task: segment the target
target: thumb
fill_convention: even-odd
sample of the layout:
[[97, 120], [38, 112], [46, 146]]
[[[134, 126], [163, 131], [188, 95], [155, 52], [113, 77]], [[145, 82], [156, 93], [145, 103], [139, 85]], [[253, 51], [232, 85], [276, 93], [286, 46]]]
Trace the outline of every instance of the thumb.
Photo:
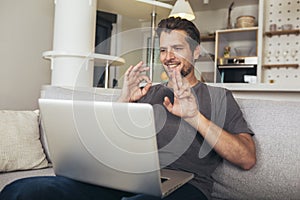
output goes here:
[[163, 104], [168, 111], [171, 112], [173, 107], [173, 106], [169, 98], [168, 97], [164, 97], [164, 101]]

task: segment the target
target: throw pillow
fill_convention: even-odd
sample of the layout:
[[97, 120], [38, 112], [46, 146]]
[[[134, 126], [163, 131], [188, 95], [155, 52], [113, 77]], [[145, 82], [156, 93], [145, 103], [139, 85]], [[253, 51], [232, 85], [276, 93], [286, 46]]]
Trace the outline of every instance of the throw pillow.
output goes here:
[[48, 167], [48, 162], [41, 143], [40, 139], [38, 119], [39, 117], [38, 112], [32, 111], [21, 111], [1, 110], [0, 115], [0, 172], [4, 172], [20, 170], [36, 169]]

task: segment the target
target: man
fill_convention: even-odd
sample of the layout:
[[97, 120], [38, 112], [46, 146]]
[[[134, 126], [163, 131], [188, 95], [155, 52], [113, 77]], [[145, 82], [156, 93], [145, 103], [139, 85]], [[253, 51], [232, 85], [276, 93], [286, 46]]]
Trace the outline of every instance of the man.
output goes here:
[[[170, 168], [185, 170], [193, 173], [197, 176], [190, 183], [204, 193], [207, 198], [210, 198], [210, 194], [213, 182], [211, 178], [211, 174], [220, 162], [221, 157], [244, 169], [249, 169], [256, 163], [255, 146], [251, 136], [252, 132], [248, 128], [240, 110], [229, 91], [219, 88], [213, 88], [199, 82], [195, 76], [194, 67], [194, 60], [197, 59], [200, 53], [200, 34], [194, 24], [186, 20], [178, 18], [168, 18], [160, 22], [158, 26], [157, 33], [160, 39], [160, 60], [170, 79], [166, 86], [162, 85], [151, 86], [151, 83], [147, 76], [139, 74], [148, 69], [143, 68], [141, 63], [135, 66], [131, 66], [126, 73], [124, 79], [124, 86], [122, 92], [121, 101], [135, 102], [134, 101], [150, 103], [154, 105], [161, 104], [172, 114], [167, 119], [165, 128], [158, 133], [158, 141], [160, 148], [175, 137], [172, 133], [177, 133], [178, 124], [183, 124], [185, 133], [193, 132], [193, 128], [197, 130], [197, 134], [191, 145], [183, 155], [180, 155], [176, 161], [167, 166]], [[142, 90], [137, 83], [142, 80], [146, 80], [147, 84]], [[205, 150], [200, 146], [208, 146], [213, 147], [213, 151]], [[174, 101], [169, 96], [171, 88], [174, 94]], [[203, 154], [208, 154], [202, 158], [198, 158]], [[214, 117], [214, 113], [219, 114]], [[203, 144], [203, 138], [205, 138], [205, 142]], [[180, 122], [183, 118], [184, 123]], [[214, 121], [210, 121], [213, 117]]]
[[[253, 167], [256, 161], [255, 145], [252, 139], [253, 133], [249, 130], [240, 110], [231, 93], [226, 89], [210, 87], [198, 81], [194, 73], [194, 61], [200, 55], [200, 35], [198, 30], [192, 22], [179, 18], [168, 18], [161, 21], [158, 26], [157, 33], [160, 39], [160, 59], [169, 77], [169, 81], [165, 84], [156, 85], [152, 86], [151, 80], [144, 73], [148, 68], [141, 62], [134, 66], [130, 66], [125, 74], [123, 87], [119, 101], [149, 103], [153, 105], [158, 126], [157, 138], [160, 156], [160, 160], [162, 167], [182, 170], [194, 173], [195, 178], [165, 198], [167, 200], [195, 199], [200, 200], [210, 199], [213, 181], [211, 175], [223, 158], [240, 167], [247, 170]], [[68, 199], [73, 200], [100, 199], [154, 200], [158, 198], [145, 195], [136, 195], [129, 193], [82, 183], [62, 177], [39, 177], [37, 178], [22, 179], [6, 187], [0, 195], [0, 199], [10, 200], [15, 199]], [[146, 80], [146, 85], [141, 88], [140, 83]]]

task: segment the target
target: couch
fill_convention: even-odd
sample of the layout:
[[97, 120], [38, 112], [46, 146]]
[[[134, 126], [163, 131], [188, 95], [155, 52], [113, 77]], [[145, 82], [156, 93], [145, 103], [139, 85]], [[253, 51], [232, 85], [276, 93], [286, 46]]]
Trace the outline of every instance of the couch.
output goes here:
[[[213, 175], [215, 181], [212, 194], [213, 199], [238, 199], [277, 200], [288, 199], [292, 200], [300, 199], [300, 122], [300, 102], [283, 102], [268, 100], [242, 99], [237, 99], [238, 102], [250, 127], [255, 133], [254, 139], [257, 147], [257, 163], [251, 170], [245, 171], [238, 168], [225, 161], [217, 168]], [[43, 88], [41, 95], [42, 98], [71, 99], [90, 100], [97, 100], [110, 101], [115, 99], [120, 91], [116, 89], [89, 89], [77, 88], [75, 93], [72, 89], [48, 86]], [[51, 165], [51, 161], [49, 156], [42, 129], [40, 129], [40, 135], [41, 144], [45, 154], [45, 158], [48, 162], [47, 166], [42, 167], [39, 169], [31, 169], [10, 171], [0, 173], [0, 191], [7, 184], [14, 180], [24, 177], [42, 175], [54, 175]]]

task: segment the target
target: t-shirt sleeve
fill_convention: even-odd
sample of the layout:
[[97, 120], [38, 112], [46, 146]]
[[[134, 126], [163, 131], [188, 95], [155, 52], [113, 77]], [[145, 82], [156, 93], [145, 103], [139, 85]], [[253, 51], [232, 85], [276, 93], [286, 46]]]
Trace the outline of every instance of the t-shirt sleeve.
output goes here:
[[238, 104], [234, 98], [231, 91], [227, 90], [226, 91], [226, 96], [225, 103], [227, 112], [226, 113], [226, 117], [224, 125], [224, 129], [230, 133], [234, 134], [245, 133], [249, 133], [250, 135], [254, 135], [253, 131], [249, 128], [248, 124], [244, 118], [243, 114]]

